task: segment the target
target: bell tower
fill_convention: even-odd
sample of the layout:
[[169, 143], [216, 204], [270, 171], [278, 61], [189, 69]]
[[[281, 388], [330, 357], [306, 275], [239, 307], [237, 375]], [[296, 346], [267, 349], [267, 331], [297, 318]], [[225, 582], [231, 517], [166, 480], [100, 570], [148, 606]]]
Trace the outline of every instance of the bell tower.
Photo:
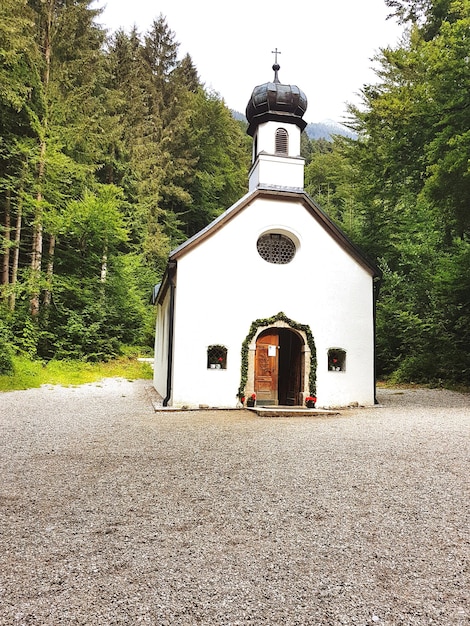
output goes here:
[[281, 53], [275, 48], [274, 80], [254, 88], [246, 109], [246, 116], [249, 124], [247, 132], [253, 139], [253, 148], [252, 165], [249, 175], [249, 192], [259, 187], [269, 186], [277, 188], [303, 189], [304, 181], [304, 160], [300, 155], [300, 136], [307, 124], [303, 119], [307, 106], [307, 97], [297, 86], [281, 84], [278, 77], [280, 67], [277, 61], [277, 55]]

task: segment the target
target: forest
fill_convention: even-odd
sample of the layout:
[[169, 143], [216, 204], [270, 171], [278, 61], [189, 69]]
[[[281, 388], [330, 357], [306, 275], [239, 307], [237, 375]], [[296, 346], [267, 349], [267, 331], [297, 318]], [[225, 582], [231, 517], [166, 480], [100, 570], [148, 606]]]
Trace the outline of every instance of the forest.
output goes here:
[[[169, 251], [213, 220], [246, 192], [252, 150], [245, 123], [232, 115], [221, 95], [206, 89], [189, 54], [180, 59], [178, 39], [163, 15], [158, 15], [145, 33], [118, 31], [109, 35], [99, 24], [99, 11], [90, 0], [1, 0], [0, 17], [0, 373], [12, 372], [15, 354], [46, 362], [63, 359], [104, 362], [131, 349], [152, 353], [155, 314], [149, 300], [154, 285], [160, 281]], [[391, 15], [406, 27], [397, 47], [381, 49], [374, 60], [377, 81], [361, 88], [361, 105], [349, 107], [347, 123], [355, 138], [335, 136], [332, 140], [302, 138], [302, 156], [306, 159], [305, 190], [383, 272], [377, 310], [377, 369], [379, 377], [393, 381], [469, 386], [470, 374], [470, 0], [385, 0]]]

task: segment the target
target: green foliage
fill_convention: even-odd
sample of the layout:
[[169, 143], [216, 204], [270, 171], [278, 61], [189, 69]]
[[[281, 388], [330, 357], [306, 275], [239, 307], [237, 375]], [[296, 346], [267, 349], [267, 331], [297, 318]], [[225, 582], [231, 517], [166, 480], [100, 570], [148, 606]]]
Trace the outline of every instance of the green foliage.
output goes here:
[[98, 277], [86, 276], [83, 267], [77, 266], [77, 271], [83, 276], [75, 276], [69, 272], [65, 275], [57, 274], [55, 278], [55, 305], [40, 322], [41, 334], [38, 351], [42, 358], [77, 358], [93, 361], [105, 360], [121, 354], [122, 346], [148, 343], [153, 345], [153, 331], [149, 330], [154, 320], [154, 310], [147, 302], [151, 288], [150, 277], [146, 281], [138, 275], [141, 270], [141, 260], [133, 255], [123, 255], [110, 262], [108, 278], [104, 284]]
[[7, 391], [37, 388], [43, 385], [53, 385], [72, 386], [98, 382], [106, 378], [124, 378], [128, 380], [145, 379], [151, 379], [153, 375], [151, 367], [147, 362], [140, 362], [135, 358], [125, 357], [103, 363], [88, 363], [70, 360], [52, 361], [46, 363], [36, 360], [31, 360], [25, 357], [14, 357], [14, 374], [0, 374], [0, 391]]
[[148, 297], [163, 273], [169, 250], [213, 219], [244, 192], [250, 152], [246, 137], [219, 97], [203, 89], [190, 55], [178, 60], [178, 44], [163, 14], [154, 21], [142, 37], [134, 28], [130, 34], [118, 30], [105, 45], [105, 32], [96, 20], [101, 10], [93, 8], [93, 0], [5, 0], [0, 8], [0, 203], [0, 252], [3, 260], [0, 295], [15, 351], [42, 359], [71, 358], [92, 361], [113, 358], [131, 344], [153, 347], [155, 314]]
[[120, 245], [127, 241], [128, 237], [125, 221], [119, 206], [122, 199], [122, 190], [114, 185], [99, 185], [95, 194], [86, 188], [81, 199], [68, 203], [61, 222], [61, 229], [67, 236], [68, 248], [74, 252], [75, 262], [79, 259], [82, 264], [81, 273], [99, 275], [103, 257], [109, 255], [118, 250]]
[[398, 19], [411, 27], [397, 49], [384, 48], [376, 58], [378, 83], [362, 87], [363, 107], [350, 107], [350, 125], [358, 133], [358, 139], [337, 138], [325, 146], [313, 141], [302, 149], [307, 161], [305, 176], [306, 190], [370, 258], [379, 260], [383, 278], [377, 309], [377, 367], [379, 376], [402, 382], [469, 384], [470, 264], [468, 249], [470, 237], [470, 136], [468, 125], [470, 3], [466, 0], [386, 0]]
[[351, 141], [340, 137], [333, 142], [326, 142], [322, 140], [312, 140], [312, 148], [308, 164], [305, 170], [305, 189], [326, 212], [351, 236], [356, 240], [359, 235], [361, 223], [355, 193], [355, 181], [358, 173], [352, 161], [345, 153], [345, 148]]
[[6, 306], [0, 306], [0, 325], [1, 333], [5, 340], [13, 352], [34, 359], [37, 355], [38, 327], [31, 318], [23, 300], [22, 305], [17, 307], [15, 311], [11, 312]]
[[9, 338], [10, 334], [8, 329], [4, 323], [0, 321], [0, 375], [10, 375], [14, 373], [13, 352], [10, 340]]
[[412, 24], [409, 34], [398, 48], [382, 50], [377, 59], [379, 83], [363, 88], [363, 110], [351, 108], [359, 136], [359, 141], [344, 145], [344, 156], [356, 169], [356, 203], [360, 217], [357, 240], [371, 256], [380, 257], [384, 278], [377, 310], [378, 347], [378, 372], [397, 381], [469, 383], [470, 379], [469, 350], [470, 309], [469, 304], [470, 260], [468, 253], [470, 230], [470, 137], [468, 129], [469, 56], [470, 4], [467, 0], [450, 2], [438, 0], [414, 1], [387, 1], [403, 22]]
[[191, 199], [184, 218], [186, 223], [185, 235], [190, 236], [199, 231], [242, 196], [247, 190], [248, 171], [250, 164], [250, 153], [246, 141], [246, 136], [218, 96], [198, 90], [191, 98], [191, 112], [188, 130], [188, 142], [197, 165], [197, 170], [187, 186]]

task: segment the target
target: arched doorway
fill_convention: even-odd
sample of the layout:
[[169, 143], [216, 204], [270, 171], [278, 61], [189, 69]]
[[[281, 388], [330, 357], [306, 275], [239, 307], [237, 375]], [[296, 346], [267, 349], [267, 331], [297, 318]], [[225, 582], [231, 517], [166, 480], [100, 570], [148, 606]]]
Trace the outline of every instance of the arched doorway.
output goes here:
[[283, 405], [300, 405], [303, 400], [302, 393], [304, 386], [304, 342], [300, 335], [290, 328], [271, 327], [260, 333], [256, 340], [256, 347], [254, 367], [254, 390], [256, 394], [258, 404]]

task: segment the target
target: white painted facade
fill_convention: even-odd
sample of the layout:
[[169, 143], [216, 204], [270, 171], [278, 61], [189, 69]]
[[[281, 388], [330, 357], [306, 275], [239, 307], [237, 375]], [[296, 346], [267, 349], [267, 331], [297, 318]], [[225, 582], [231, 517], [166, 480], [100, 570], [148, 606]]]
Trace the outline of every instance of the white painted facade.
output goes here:
[[[258, 127], [253, 146], [253, 165], [251, 169], [249, 180], [249, 191], [253, 191], [263, 184], [272, 184], [276, 181], [283, 187], [303, 189], [304, 181], [304, 160], [300, 155], [300, 129], [294, 125], [280, 122], [268, 121]], [[280, 155], [275, 153], [275, 132], [281, 128], [288, 132], [288, 155]]]
[[[273, 120], [260, 124], [254, 137], [255, 145], [248, 194], [206, 228], [170, 254], [169, 265], [158, 295], [155, 352], [154, 385], [169, 407], [235, 407], [238, 403], [237, 393], [242, 379], [242, 346], [254, 321], [272, 318], [282, 312], [282, 322], [272, 322], [273, 326], [291, 327], [302, 339], [304, 354], [302, 384], [298, 397], [302, 399], [315, 392], [318, 407], [339, 407], [355, 404], [368, 406], [374, 404], [375, 389], [374, 372], [374, 279], [378, 276], [374, 266], [367, 262], [344, 235], [303, 191], [303, 160], [300, 156], [300, 128], [296, 125]], [[296, 254], [288, 264], [267, 263], [256, 250], [259, 237], [268, 233], [284, 234], [295, 244]], [[208, 346], [222, 345], [227, 349], [226, 369], [208, 368]], [[304, 334], [297, 332], [298, 324], [309, 329], [314, 341], [316, 354], [315, 389], [309, 384], [310, 350]], [[250, 342], [248, 353], [248, 371], [244, 387], [246, 396], [254, 391], [256, 336]], [[289, 133], [289, 154], [275, 154], [274, 135], [281, 126]], [[342, 349], [346, 356], [343, 371], [332, 371], [327, 361], [330, 349]]]

